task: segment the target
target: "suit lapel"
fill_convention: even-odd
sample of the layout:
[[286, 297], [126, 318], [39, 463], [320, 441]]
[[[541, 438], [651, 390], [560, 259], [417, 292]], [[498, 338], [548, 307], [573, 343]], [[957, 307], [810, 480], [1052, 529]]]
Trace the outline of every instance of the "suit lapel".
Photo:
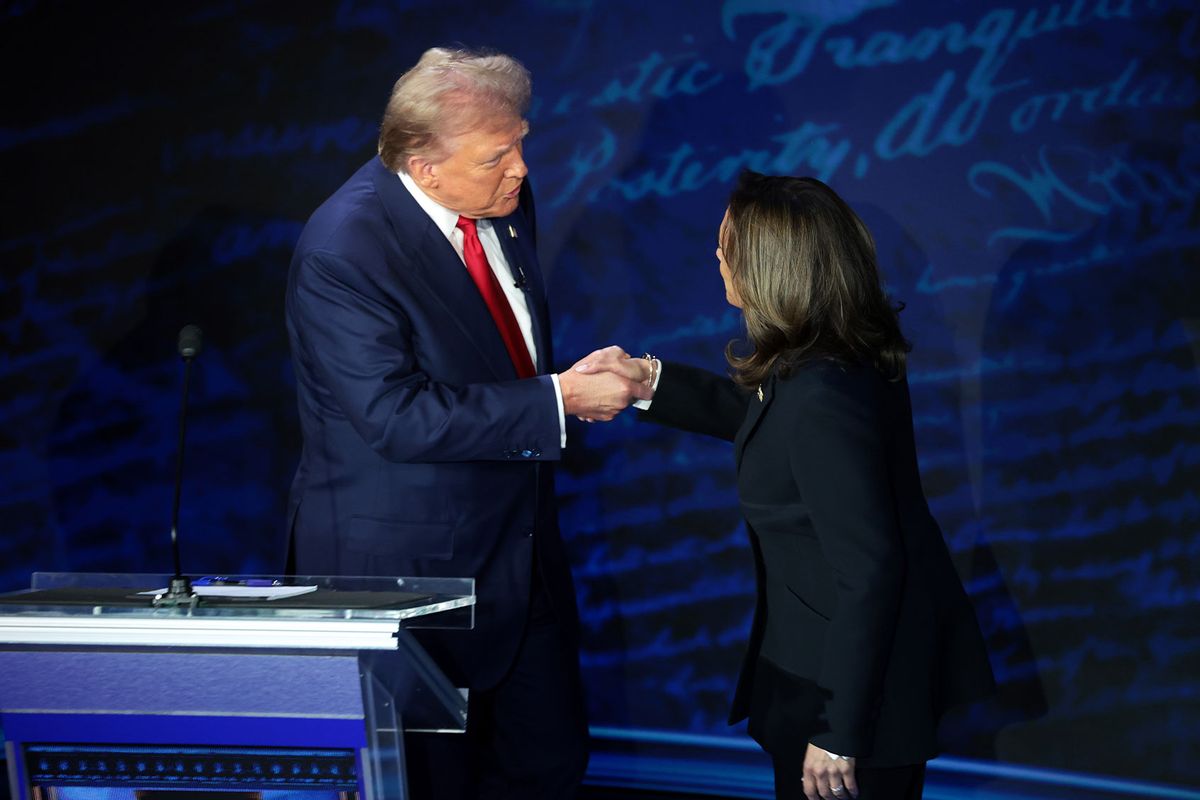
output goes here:
[[773, 398], [774, 392], [774, 376], [770, 375], [762, 385], [762, 394], [761, 399], [756, 395], [751, 398], [746, 416], [734, 440], [736, 462], [737, 468], [740, 469], [745, 448]]
[[538, 355], [538, 363], [534, 366], [539, 374], [545, 373], [552, 367], [548, 317], [545, 288], [536, 257], [532, 233], [524, 223], [522, 215], [518, 212], [508, 216], [492, 220], [496, 234], [515, 279], [523, 275], [525, 280], [523, 291], [529, 308]]
[[515, 368], [485, 302], [453, 247], [411, 196], [398, 177], [386, 169], [378, 159], [374, 159], [373, 182], [396, 234], [398, 247], [408, 256], [401, 261], [417, 266], [417, 278], [427, 286], [432, 297], [445, 308], [445, 319], [459, 327], [470, 341], [497, 380], [512, 380], [516, 378]]

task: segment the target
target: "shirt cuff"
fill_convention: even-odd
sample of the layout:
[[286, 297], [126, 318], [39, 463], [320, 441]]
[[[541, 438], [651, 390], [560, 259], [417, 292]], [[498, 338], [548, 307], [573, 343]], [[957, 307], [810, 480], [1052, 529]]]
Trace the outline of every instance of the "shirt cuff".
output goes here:
[[[651, 387], [652, 391], [656, 391], [662, 375], [663, 367], [660, 359], [654, 359], [655, 373], [653, 383]], [[651, 398], [650, 400], [636, 400], [632, 403], [633, 407], [644, 411], [650, 408], [653, 401]]]
[[565, 411], [563, 398], [558, 375], [551, 372], [551, 378], [556, 394], [559, 421], [560, 425], [560, 448], [565, 448], [567, 441], [565, 418]]

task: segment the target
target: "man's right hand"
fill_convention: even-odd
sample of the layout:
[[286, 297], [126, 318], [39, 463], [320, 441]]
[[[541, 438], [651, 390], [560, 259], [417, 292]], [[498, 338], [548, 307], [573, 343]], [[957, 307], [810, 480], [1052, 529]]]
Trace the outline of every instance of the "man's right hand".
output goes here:
[[[652, 399], [653, 391], [641, 381], [640, 370], [626, 366], [625, 370], [609, 371], [597, 371], [589, 362], [601, 354], [611, 355], [607, 351], [620, 349], [615, 347], [595, 352], [558, 376], [563, 399], [565, 413], [574, 415], [586, 421], [598, 420], [609, 421], [635, 401]], [[628, 358], [622, 351], [621, 356]]]

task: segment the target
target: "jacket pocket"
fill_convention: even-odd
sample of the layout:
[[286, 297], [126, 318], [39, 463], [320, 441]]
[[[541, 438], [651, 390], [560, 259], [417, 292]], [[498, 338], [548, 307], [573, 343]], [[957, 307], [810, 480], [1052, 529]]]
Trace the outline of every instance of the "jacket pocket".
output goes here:
[[451, 559], [454, 553], [454, 526], [450, 523], [412, 522], [356, 516], [352, 516], [344, 540], [346, 549], [357, 553], [390, 558], [431, 559]]

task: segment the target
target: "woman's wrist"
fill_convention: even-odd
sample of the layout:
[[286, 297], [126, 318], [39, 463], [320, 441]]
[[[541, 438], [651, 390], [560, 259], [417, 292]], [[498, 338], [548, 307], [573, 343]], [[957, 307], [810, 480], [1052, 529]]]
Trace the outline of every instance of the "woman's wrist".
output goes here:
[[661, 369], [661, 362], [654, 356], [647, 352], [642, 355], [642, 359], [648, 362], [648, 376], [643, 381], [644, 384], [652, 389], [656, 388]]

